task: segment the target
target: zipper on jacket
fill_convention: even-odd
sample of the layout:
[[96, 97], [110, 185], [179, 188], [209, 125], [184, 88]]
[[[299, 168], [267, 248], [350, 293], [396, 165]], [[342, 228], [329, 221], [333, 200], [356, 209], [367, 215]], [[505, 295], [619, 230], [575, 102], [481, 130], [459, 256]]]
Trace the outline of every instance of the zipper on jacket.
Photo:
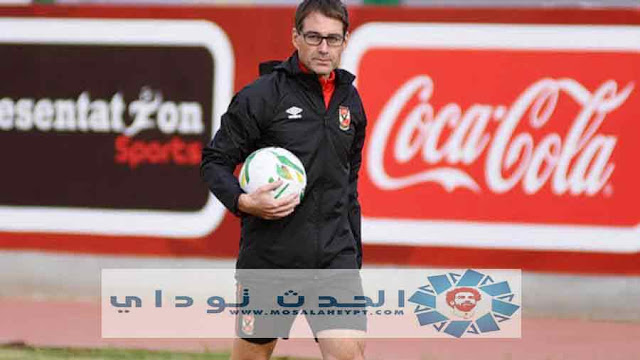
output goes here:
[[[318, 221], [316, 225], [317, 232], [316, 241], [316, 263], [315, 267], [320, 269], [322, 262], [322, 226], [325, 222], [324, 214], [322, 210], [324, 191], [325, 193], [326, 182], [323, 175], [321, 175], [318, 190], [319, 191], [318, 198], [318, 203], [317, 207], [318, 211]], [[325, 104], [322, 88], [320, 82], [316, 79], [313, 86], [316, 90], [316, 96], [319, 96], [323, 111], [321, 111], [323, 124], [323, 140], [321, 145], [322, 147], [327, 146], [326, 142], [328, 141], [327, 137], [328, 125], [328, 112], [329, 110]], [[327, 159], [325, 159], [326, 155], [326, 151], [322, 151], [321, 154], [323, 158], [321, 160], [323, 164], [326, 164]], [[335, 96], [335, 89], [334, 94]]]
[[[324, 162], [324, 151], [321, 151], [325, 141], [326, 125], [326, 112], [327, 110], [325, 105], [321, 86], [317, 78], [306, 77], [302, 76], [300, 80], [302, 87], [307, 93], [307, 97], [310, 102], [311, 108], [321, 117], [323, 124], [323, 139], [319, 150], [320, 156], [316, 161]], [[315, 198], [316, 204], [315, 222], [312, 227], [315, 229], [314, 244], [314, 258], [315, 264], [308, 266], [316, 269], [320, 268], [322, 259], [321, 250], [322, 225], [324, 222], [324, 216], [322, 210], [322, 202], [324, 190], [324, 177], [322, 173], [318, 180], [318, 184], [315, 190], [316, 194]], [[318, 105], [322, 105], [319, 109]], [[320, 101], [318, 104], [318, 97]]]
[[[317, 226], [316, 249], [316, 268], [320, 268], [322, 260], [322, 245], [323, 245], [321, 241], [322, 237], [322, 226], [325, 222], [325, 218], [324, 214], [322, 210], [323, 201], [323, 197], [325, 190], [326, 186], [326, 182], [323, 174], [320, 178], [318, 202], [318, 221]], [[328, 115], [327, 113], [328, 109], [325, 109], [325, 113], [323, 117], [323, 143], [328, 141], [327, 137], [328, 125]], [[321, 151], [322, 157], [326, 157], [326, 151]], [[322, 159], [323, 164], [326, 164], [327, 159]], [[327, 144], [321, 144], [326, 146]]]

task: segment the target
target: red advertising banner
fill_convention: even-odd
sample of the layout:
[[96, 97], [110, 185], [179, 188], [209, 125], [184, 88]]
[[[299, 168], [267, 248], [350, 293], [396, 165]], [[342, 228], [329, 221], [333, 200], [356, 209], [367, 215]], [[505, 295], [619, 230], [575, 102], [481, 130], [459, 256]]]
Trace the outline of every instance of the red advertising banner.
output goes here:
[[[636, 208], [640, 193], [635, 185], [640, 173], [633, 164], [639, 132], [640, 98], [637, 81], [640, 74], [640, 12], [635, 10], [387, 9], [353, 8], [351, 37], [341, 65], [355, 74], [369, 120], [360, 185], [365, 264], [387, 264], [521, 268], [525, 270], [600, 273], [640, 274], [640, 213]], [[211, 137], [233, 93], [258, 76], [258, 62], [289, 57], [293, 8], [32, 6], [0, 9], [0, 72], [5, 80], [0, 86], [0, 162], [5, 170], [0, 197], [0, 248], [133, 255], [234, 257], [238, 249], [239, 223], [208, 192], [198, 175], [197, 152]]]
[[442, 24], [432, 25], [385, 23], [364, 26], [354, 32], [344, 60], [345, 66], [358, 76], [358, 88], [367, 107], [371, 127], [365, 149], [366, 166], [360, 189], [367, 218], [363, 232], [372, 241], [427, 245], [454, 245], [478, 247], [621, 252], [637, 252], [640, 248], [640, 217], [635, 208], [640, 192], [635, 184], [638, 174], [633, 156], [640, 124], [630, 120], [640, 115], [640, 97], [634, 81], [640, 76], [640, 56], [636, 50], [640, 44], [640, 28], [621, 27]]

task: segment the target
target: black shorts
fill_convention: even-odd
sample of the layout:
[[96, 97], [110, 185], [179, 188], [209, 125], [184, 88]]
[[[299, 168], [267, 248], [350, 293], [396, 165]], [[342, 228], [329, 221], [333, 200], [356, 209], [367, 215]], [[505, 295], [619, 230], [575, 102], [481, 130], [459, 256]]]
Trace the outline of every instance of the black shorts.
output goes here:
[[[353, 302], [354, 296], [363, 296], [362, 285], [358, 270], [343, 270], [319, 271], [313, 276], [312, 271], [304, 270], [304, 274], [295, 274], [295, 276], [266, 275], [256, 270], [243, 270], [236, 275], [238, 302], [242, 302], [242, 295], [249, 293], [249, 305], [242, 308], [236, 317], [236, 332], [237, 336], [250, 342], [260, 344], [268, 343], [278, 338], [288, 338], [293, 323], [298, 315], [304, 315], [314, 336], [317, 337], [317, 333], [324, 330], [343, 329], [366, 331], [367, 321], [363, 307], [351, 307], [347, 305]], [[332, 302], [331, 297], [337, 301]]]

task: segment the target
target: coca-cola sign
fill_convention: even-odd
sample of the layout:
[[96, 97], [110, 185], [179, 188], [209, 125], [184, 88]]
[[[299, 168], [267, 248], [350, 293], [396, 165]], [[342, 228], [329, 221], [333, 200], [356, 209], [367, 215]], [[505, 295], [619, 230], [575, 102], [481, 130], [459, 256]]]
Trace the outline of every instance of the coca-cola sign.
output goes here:
[[199, 237], [207, 235], [219, 225], [225, 209], [209, 192], [198, 175], [202, 148], [209, 141], [230, 99], [233, 75], [233, 55], [226, 35], [213, 23], [202, 21], [47, 19], [0, 19], [0, 73], [6, 81], [0, 84], [0, 153], [8, 154], [0, 162], [6, 173], [2, 184], [5, 191], [0, 192], [0, 231], [39, 231], [43, 232], [175, 237]]
[[612, 26], [556, 26], [428, 24], [380, 24], [364, 25], [353, 34], [343, 60], [343, 66], [357, 75], [357, 86], [363, 99], [369, 120], [360, 185], [364, 219], [363, 238], [368, 242], [474, 247], [580, 250], [626, 252], [640, 249], [640, 217], [636, 204], [640, 197], [637, 183], [640, 173], [634, 158], [640, 147], [640, 98], [637, 80], [640, 74], [640, 28]]

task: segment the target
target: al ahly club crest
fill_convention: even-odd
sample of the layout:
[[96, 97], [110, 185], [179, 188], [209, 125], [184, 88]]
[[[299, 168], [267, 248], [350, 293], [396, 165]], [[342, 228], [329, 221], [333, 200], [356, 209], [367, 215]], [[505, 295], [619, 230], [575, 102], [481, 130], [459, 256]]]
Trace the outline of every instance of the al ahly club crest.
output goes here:
[[242, 315], [241, 322], [242, 320], [242, 326], [241, 328], [243, 333], [247, 335], [254, 335], [255, 323], [255, 318], [253, 315], [249, 314], [244, 314], [246, 315]]
[[348, 130], [349, 129], [351, 120], [350, 115], [350, 111], [348, 107], [344, 106], [339, 106], [339, 121], [340, 129], [344, 131]]

